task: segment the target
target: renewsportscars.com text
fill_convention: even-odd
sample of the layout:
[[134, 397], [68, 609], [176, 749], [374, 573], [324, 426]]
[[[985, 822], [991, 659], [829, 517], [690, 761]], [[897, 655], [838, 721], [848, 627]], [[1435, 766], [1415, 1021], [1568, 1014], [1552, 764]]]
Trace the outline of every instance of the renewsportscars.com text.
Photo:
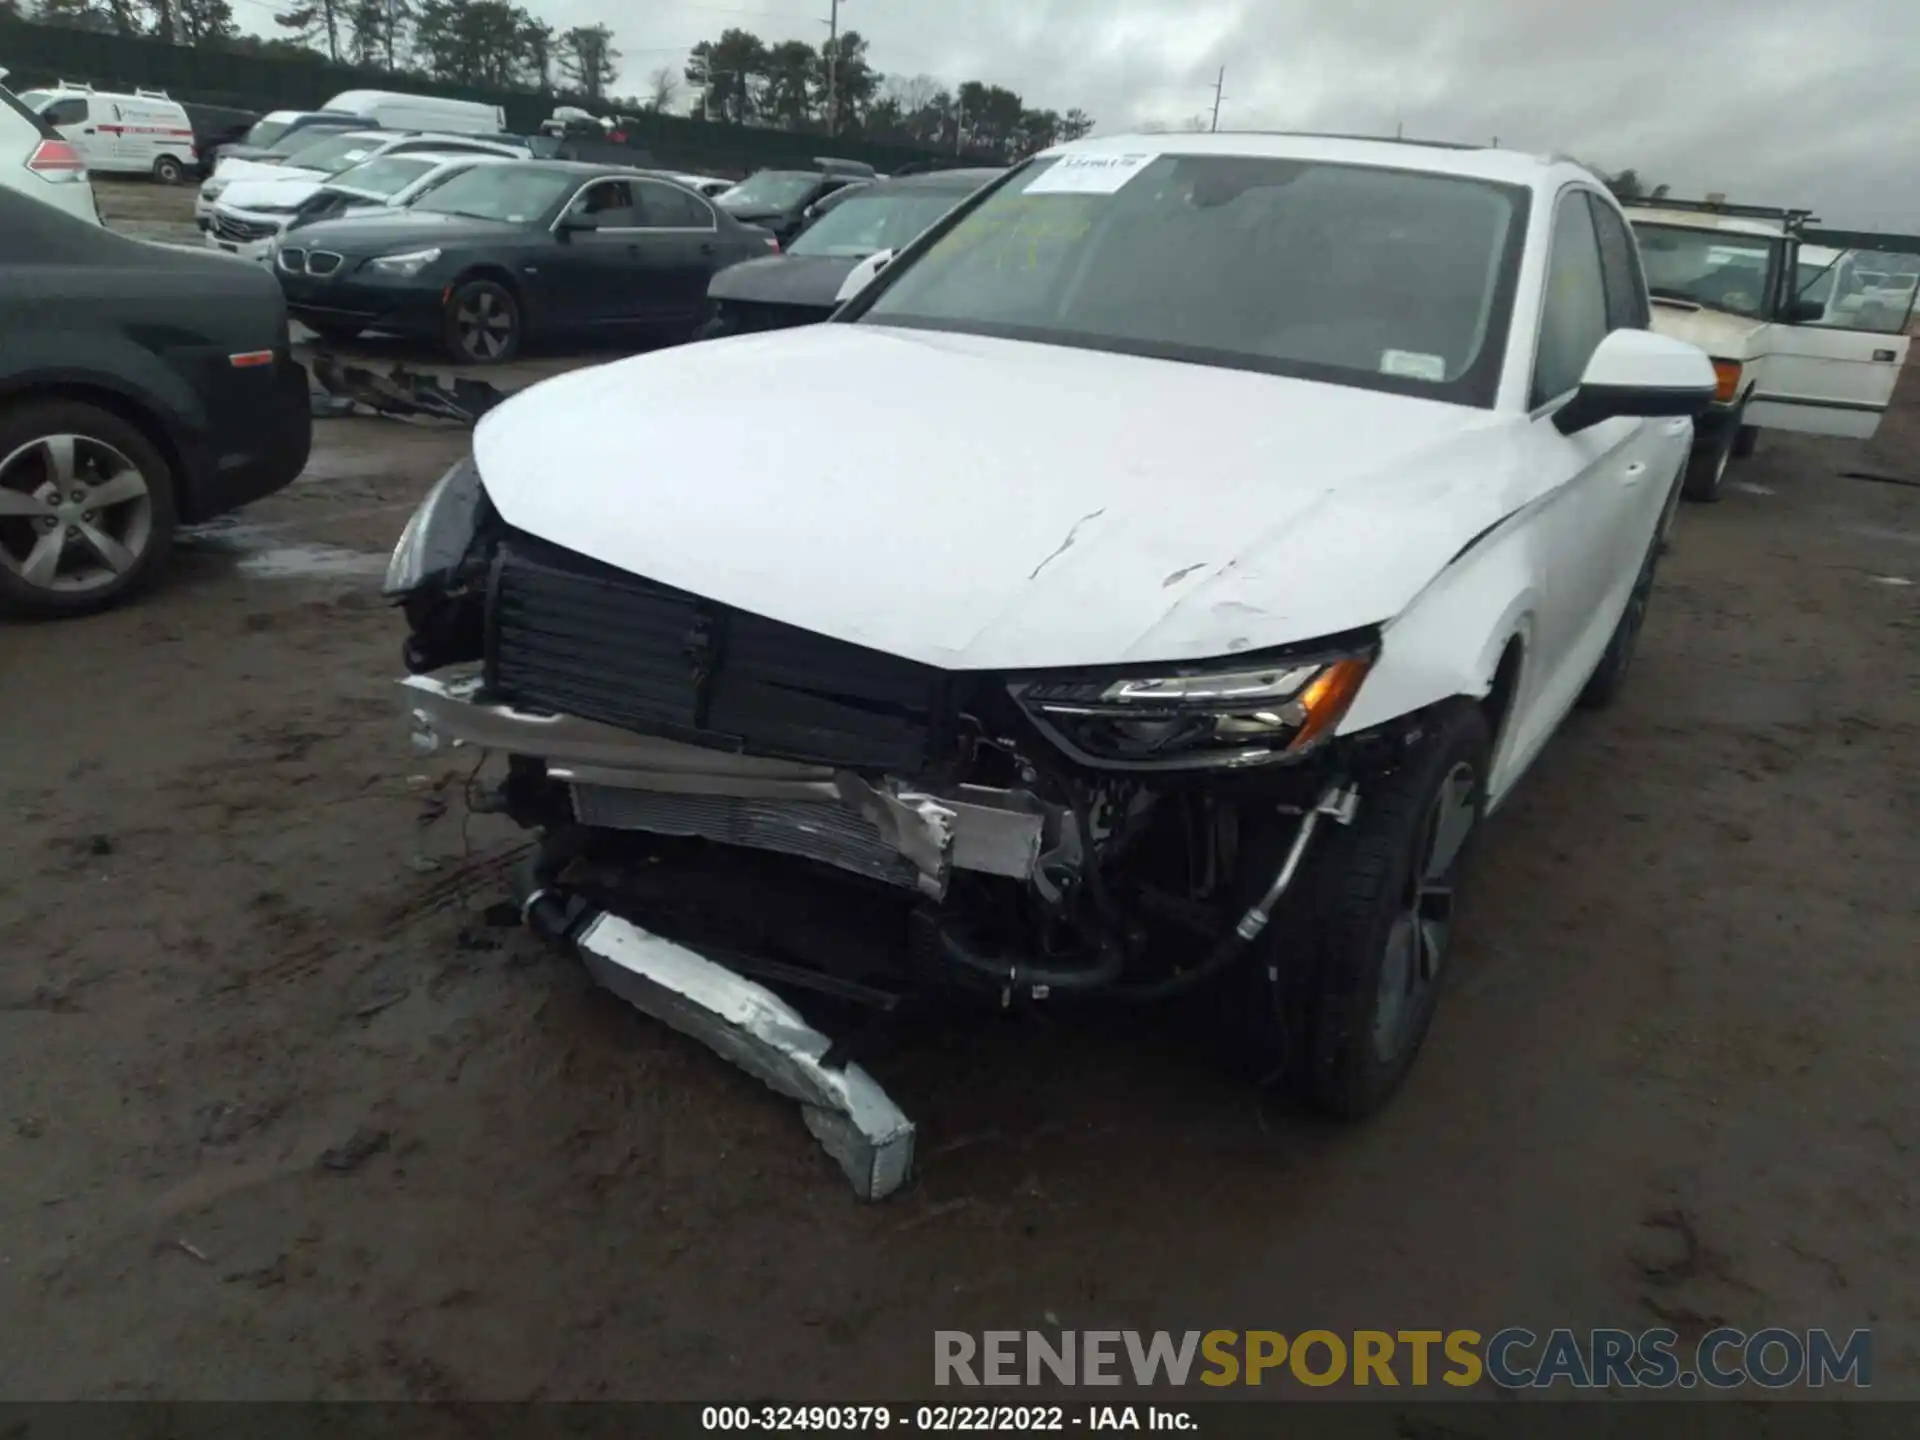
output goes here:
[[1484, 1335], [1477, 1330], [1237, 1331], [935, 1331], [935, 1383], [939, 1386], [1257, 1386], [1272, 1384], [1466, 1388], [1486, 1381], [1505, 1389], [1709, 1389], [1850, 1386], [1864, 1388], [1872, 1384], [1872, 1335], [1866, 1330], [1713, 1329], [1696, 1342], [1683, 1342], [1673, 1329], [1533, 1330], [1513, 1326]]

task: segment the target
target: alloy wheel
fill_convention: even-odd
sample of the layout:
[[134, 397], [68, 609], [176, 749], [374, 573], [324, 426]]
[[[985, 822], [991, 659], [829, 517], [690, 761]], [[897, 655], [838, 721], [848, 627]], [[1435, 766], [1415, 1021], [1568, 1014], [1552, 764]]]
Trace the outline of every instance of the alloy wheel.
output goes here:
[[146, 550], [153, 534], [153, 504], [149, 483], [136, 464], [114, 446], [91, 436], [57, 433], [32, 440], [0, 460], [0, 563], [33, 588], [60, 593], [86, 593], [109, 587], [134, 568]]
[[514, 321], [499, 293], [488, 287], [469, 292], [458, 304], [454, 314], [455, 327], [462, 350], [471, 357], [480, 360], [497, 360], [507, 349]]
[[1462, 850], [1476, 823], [1479, 779], [1474, 765], [1464, 760], [1456, 763], [1438, 786], [1417, 839], [1405, 893], [1388, 933], [1373, 1016], [1372, 1039], [1376, 1057], [1388, 1064], [1398, 1058], [1418, 1030], [1417, 1020], [1442, 972], [1450, 940], [1456, 873]]

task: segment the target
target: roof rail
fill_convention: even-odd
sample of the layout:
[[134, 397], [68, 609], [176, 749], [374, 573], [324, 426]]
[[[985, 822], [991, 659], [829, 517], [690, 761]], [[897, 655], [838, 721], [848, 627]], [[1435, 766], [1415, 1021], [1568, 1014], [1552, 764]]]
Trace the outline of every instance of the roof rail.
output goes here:
[[166, 100], [171, 98], [166, 91], [149, 89], [136, 87], [135, 94], [136, 98], [153, 98]]
[[61, 78], [57, 83], [56, 89], [63, 91], [74, 91], [91, 94], [93, 90], [92, 84], [87, 82], [71, 82]]
[[860, 161], [822, 156], [815, 156], [812, 163], [827, 173], [845, 173], [872, 177], [877, 174], [873, 165]]
[[1667, 209], [1748, 218], [1778, 220], [1788, 229], [1796, 231], [1808, 223], [1819, 223], [1818, 218], [1811, 210], [1745, 205], [1713, 200], [1692, 201], [1665, 197], [1656, 198], [1643, 196], [1622, 203], [1632, 206]]
[[[1401, 136], [1306, 130], [1242, 128], [1227, 128], [1214, 132], [1195, 132], [1225, 135], [1258, 135], [1330, 139], [1410, 146], [1457, 151], [1472, 151], [1489, 148], [1476, 143], [1414, 138]], [[1176, 135], [1184, 132], [1168, 132]]]

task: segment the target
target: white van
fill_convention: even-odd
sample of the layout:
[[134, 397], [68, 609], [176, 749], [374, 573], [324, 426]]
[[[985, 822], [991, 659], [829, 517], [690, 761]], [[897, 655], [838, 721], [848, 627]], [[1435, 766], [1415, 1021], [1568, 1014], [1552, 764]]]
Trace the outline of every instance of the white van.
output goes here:
[[25, 92], [21, 98], [77, 150], [88, 170], [99, 173], [143, 174], [168, 183], [180, 183], [197, 167], [198, 158], [192, 125], [183, 107], [161, 91], [141, 90], [128, 94], [101, 91], [62, 80], [55, 87]]
[[326, 102], [325, 111], [349, 113], [387, 129], [430, 131], [452, 134], [485, 135], [503, 133], [507, 127], [503, 108], [479, 102], [392, 92], [366, 90], [343, 92]]
[[[75, 218], [96, 225], [102, 223], [84, 164], [73, 146], [55, 135], [30, 107], [0, 84], [0, 186], [23, 193], [64, 211]], [[8, 73], [0, 66], [0, 80]]]

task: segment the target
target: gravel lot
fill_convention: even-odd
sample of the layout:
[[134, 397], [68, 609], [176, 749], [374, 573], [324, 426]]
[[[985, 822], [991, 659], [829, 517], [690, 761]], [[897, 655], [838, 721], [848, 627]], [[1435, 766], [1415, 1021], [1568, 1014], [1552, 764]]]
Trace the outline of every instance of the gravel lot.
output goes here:
[[81, 623], [0, 629], [0, 1244], [0, 1397], [907, 1397], [930, 1387], [933, 1328], [1676, 1325], [1876, 1326], [1877, 1392], [1920, 1397], [1916, 844], [1920, 819], [1920, 396], [1910, 395], [1874, 448], [1769, 436], [1719, 506], [1684, 510], [1623, 704], [1570, 722], [1486, 837], [1448, 998], [1405, 1094], [1371, 1125], [1333, 1130], [1222, 1078], [1189, 1040], [1062, 1011], [919, 1034], [879, 1068], [924, 1132], [918, 1184], [884, 1205], [859, 1204], [786, 1102], [608, 998], [526, 936], [484, 923], [515, 837], [462, 809], [463, 769], [410, 756], [393, 689], [401, 627], [375, 594], [382, 559], [412, 505], [465, 443], [459, 432], [373, 420], [324, 420], [303, 482], [182, 547], [170, 584], [134, 608]]

